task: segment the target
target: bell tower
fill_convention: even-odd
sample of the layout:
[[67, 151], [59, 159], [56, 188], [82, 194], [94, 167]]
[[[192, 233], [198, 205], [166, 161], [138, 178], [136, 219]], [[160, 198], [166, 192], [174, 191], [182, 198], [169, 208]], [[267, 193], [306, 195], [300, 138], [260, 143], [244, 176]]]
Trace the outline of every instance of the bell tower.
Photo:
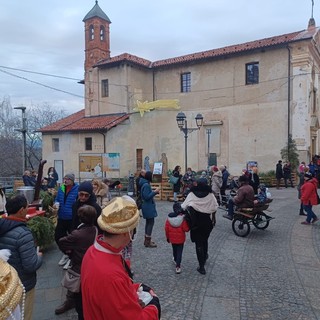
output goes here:
[[85, 72], [89, 70], [96, 63], [101, 60], [110, 58], [110, 26], [111, 22], [107, 15], [103, 11], [99, 6], [97, 0], [96, 0], [94, 6], [88, 13], [84, 18], [83, 21], [85, 24], [85, 62], [84, 64]]

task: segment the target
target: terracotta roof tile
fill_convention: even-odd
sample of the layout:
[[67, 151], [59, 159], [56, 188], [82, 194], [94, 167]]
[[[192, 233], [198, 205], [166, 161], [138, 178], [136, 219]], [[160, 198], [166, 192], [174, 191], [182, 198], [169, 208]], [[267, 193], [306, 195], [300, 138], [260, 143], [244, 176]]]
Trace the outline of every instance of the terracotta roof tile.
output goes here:
[[201, 61], [201, 60], [229, 55], [248, 51], [282, 45], [310, 38], [320, 29], [317, 28], [295, 32], [254, 41], [238, 44], [216, 49], [209, 50], [177, 57], [152, 62], [148, 60], [126, 53], [98, 62], [95, 66], [103, 67], [104, 66], [109, 67], [123, 62], [127, 62], [148, 68], [154, 68], [189, 62]]
[[78, 131], [89, 131], [108, 130], [129, 118], [129, 114], [119, 114], [105, 115], [97, 116], [85, 117], [85, 111], [84, 109], [80, 111], [64, 118], [50, 125], [43, 127], [39, 131], [43, 133], [63, 132]]

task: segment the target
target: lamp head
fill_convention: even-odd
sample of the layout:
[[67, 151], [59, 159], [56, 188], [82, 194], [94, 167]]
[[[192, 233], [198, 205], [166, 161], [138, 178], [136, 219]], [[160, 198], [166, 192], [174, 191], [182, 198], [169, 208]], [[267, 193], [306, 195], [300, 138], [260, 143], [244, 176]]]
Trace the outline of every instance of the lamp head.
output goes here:
[[200, 128], [203, 124], [203, 117], [200, 113], [198, 114], [197, 114], [195, 118], [197, 127], [198, 127], [199, 130]]
[[180, 129], [182, 129], [184, 125], [186, 117], [186, 116], [183, 112], [179, 112], [176, 117], [177, 124]]

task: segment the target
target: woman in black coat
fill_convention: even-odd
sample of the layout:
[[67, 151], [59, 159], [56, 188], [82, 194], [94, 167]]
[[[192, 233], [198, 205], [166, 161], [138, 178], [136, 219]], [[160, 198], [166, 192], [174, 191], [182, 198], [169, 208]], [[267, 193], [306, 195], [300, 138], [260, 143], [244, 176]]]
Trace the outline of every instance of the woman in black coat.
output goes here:
[[190, 192], [181, 206], [183, 210], [187, 210], [186, 218], [190, 228], [190, 233], [191, 241], [195, 243], [197, 257], [199, 264], [197, 271], [202, 274], [207, 274], [204, 266], [208, 257], [208, 239], [215, 223], [215, 213], [218, 207], [218, 204], [216, 199], [212, 192], [211, 187], [207, 183], [207, 179], [201, 177], [190, 190]]

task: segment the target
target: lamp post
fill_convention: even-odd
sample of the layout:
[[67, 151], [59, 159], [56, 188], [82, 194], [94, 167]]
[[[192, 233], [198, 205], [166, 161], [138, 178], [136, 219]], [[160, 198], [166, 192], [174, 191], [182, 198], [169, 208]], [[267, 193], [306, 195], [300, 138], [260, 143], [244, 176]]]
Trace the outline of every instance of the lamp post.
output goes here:
[[185, 173], [187, 170], [187, 145], [188, 133], [190, 133], [196, 130], [200, 130], [200, 128], [203, 124], [203, 117], [201, 114], [197, 114], [195, 118], [196, 122], [197, 128], [188, 127], [186, 116], [183, 112], [179, 112], [176, 117], [177, 124], [181, 132], [182, 131], [184, 133], [185, 143]]
[[23, 175], [27, 167], [26, 148], [26, 135], [27, 131], [26, 116], [26, 112], [25, 114], [26, 107], [22, 106], [20, 107], [14, 107], [14, 109], [23, 111], [22, 112], [22, 129], [14, 129], [17, 131], [21, 132], [23, 137], [22, 153], [23, 163], [23, 169], [22, 173]]
[[206, 129], [206, 133], [208, 137], [208, 171], [209, 173], [210, 159], [210, 141], [211, 129]]

